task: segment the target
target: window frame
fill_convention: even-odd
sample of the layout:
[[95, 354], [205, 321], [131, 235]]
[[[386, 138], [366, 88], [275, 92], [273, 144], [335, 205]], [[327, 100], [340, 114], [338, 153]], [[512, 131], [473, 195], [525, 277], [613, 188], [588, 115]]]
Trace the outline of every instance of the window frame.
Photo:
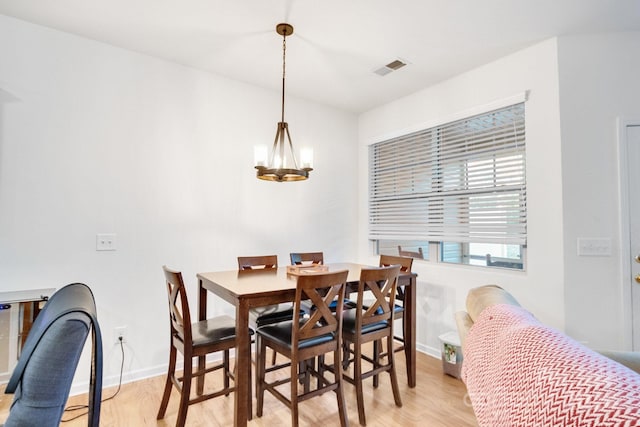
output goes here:
[[[404, 240], [429, 242], [428, 260], [442, 263], [441, 254], [445, 242], [472, 244], [477, 243], [519, 244], [522, 258], [526, 253], [526, 125], [525, 102], [528, 96], [526, 92], [431, 125], [419, 126], [417, 130], [400, 132], [399, 135], [372, 142], [369, 147], [369, 237], [376, 253], [379, 241], [390, 240], [400, 241]], [[481, 134], [466, 151], [442, 154], [446, 149], [455, 150], [457, 146], [448, 147], [444, 132], [453, 132], [454, 144], [467, 137], [466, 130], [460, 123], [473, 125], [473, 120], [494, 121], [499, 124], [486, 123], [479, 126]], [[406, 165], [395, 166], [406, 159], [406, 151], [399, 161], [393, 158], [394, 153], [384, 153], [384, 144], [398, 143], [400, 151], [403, 144], [414, 144], [407, 152], [417, 151], [409, 172], [402, 172]], [[389, 196], [389, 218], [397, 224], [399, 233], [394, 235], [394, 223], [389, 223], [390, 232], [376, 227], [376, 216], [387, 207], [375, 204]], [[441, 211], [441, 230], [424, 230], [424, 224], [412, 221], [411, 215], [427, 217], [424, 222], [432, 221], [435, 216], [429, 205], [439, 203]], [[486, 212], [488, 234], [468, 232], [474, 229], [474, 218], [481, 218], [476, 223], [482, 225], [483, 208]], [[451, 188], [454, 201], [448, 205], [444, 199], [451, 196], [446, 191]], [[485, 193], [488, 203], [483, 207], [480, 201]], [[429, 152], [435, 153], [437, 158], [428, 162]], [[511, 119], [514, 124], [512, 134], [508, 129]], [[519, 269], [523, 270], [524, 259], [520, 259]], [[474, 214], [474, 198], [477, 205], [478, 214]], [[384, 185], [392, 189], [386, 195]], [[427, 170], [426, 174], [421, 172], [422, 164]], [[452, 207], [459, 210], [444, 212]], [[460, 235], [455, 235], [456, 229], [460, 229]], [[423, 227], [415, 231], [410, 227]], [[376, 154], [381, 159], [377, 164]], [[463, 133], [455, 135], [461, 128]], [[482, 139], [485, 133], [489, 139]], [[411, 187], [418, 190], [411, 193]], [[454, 226], [449, 227], [447, 220]], [[503, 128], [508, 130], [501, 134]]]

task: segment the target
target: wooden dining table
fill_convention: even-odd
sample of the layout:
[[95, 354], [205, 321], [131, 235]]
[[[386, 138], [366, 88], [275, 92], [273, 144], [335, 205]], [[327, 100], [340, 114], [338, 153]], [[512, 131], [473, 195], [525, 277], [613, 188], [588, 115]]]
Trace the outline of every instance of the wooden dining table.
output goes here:
[[[236, 309], [236, 389], [234, 395], [234, 425], [243, 427], [247, 425], [251, 408], [251, 337], [249, 331], [249, 310], [252, 308], [293, 301], [295, 297], [297, 275], [287, 274], [287, 267], [280, 267], [275, 270], [263, 270], [207, 272], [197, 274], [199, 286], [198, 300], [199, 306], [198, 319], [204, 321], [207, 317], [207, 304], [208, 294], [211, 293], [234, 305]], [[416, 387], [416, 274], [401, 272], [397, 285], [405, 287], [404, 307], [407, 316], [404, 325], [405, 352], [408, 383], [409, 387]], [[351, 263], [327, 264], [329, 271], [348, 270], [347, 285], [351, 291], [357, 290], [361, 269], [372, 266]], [[203, 377], [197, 379], [197, 390], [202, 393]], [[206, 363], [202, 358], [198, 364]]]

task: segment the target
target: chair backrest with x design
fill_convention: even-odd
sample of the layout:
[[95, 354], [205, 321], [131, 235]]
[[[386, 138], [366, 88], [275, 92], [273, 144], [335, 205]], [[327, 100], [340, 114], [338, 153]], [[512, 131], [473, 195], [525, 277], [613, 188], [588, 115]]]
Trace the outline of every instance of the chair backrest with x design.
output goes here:
[[178, 338], [181, 342], [192, 343], [192, 338], [191, 321], [187, 296], [185, 287], [181, 273], [167, 268], [163, 266], [163, 270], [166, 282], [169, 307], [169, 311], [171, 326], [171, 334], [174, 339]]
[[[353, 376], [345, 374], [344, 379], [356, 386], [356, 391], [359, 421], [361, 425], [366, 425], [363, 394], [363, 380], [372, 376], [377, 387], [375, 379], [379, 373], [385, 371], [389, 373], [395, 402], [398, 407], [402, 405], [396, 376], [393, 346], [393, 335], [394, 301], [400, 269], [400, 265], [391, 265], [382, 267], [362, 269], [358, 289], [357, 306], [355, 310], [351, 310], [345, 315], [343, 333], [344, 343], [343, 368], [347, 367], [350, 362], [354, 362]], [[373, 357], [366, 356], [362, 350], [363, 344], [368, 342], [373, 342]], [[375, 299], [364, 304], [364, 293], [373, 295]], [[363, 371], [363, 360], [372, 365], [372, 369], [368, 371]], [[386, 356], [387, 364], [381, 363], [382, 357]], [[386, 345], [386, 352], [382, 352], [383, 341]], [[349, 358], [353, 353], [353, 360]]]
[[[330, 273], [299, 276], [296, 289], [295, 306], [294, 310], [300, 310], [302, 302], [309, 301], [312, 308], [308, 315], [299, 322], [294, 322], [292, 330], [292, 348], [300, 348], [300, 343], [311, 342], [307, 340], [325, 340], [329, 343], [332, 343], [331, 348], [337, 344], [336, 336], [340, 337], [342, 322], [341, 310], [331, 310], [331, 303], [335, 301], [343, 301], [346, 287], [345, 283], [348, 273], [347, 271], [338, 271]], [[324, 349], [324, 353], [330, 350]]]
[[[379, 266], [401, 265], [400, 270], [402, 272], [411, 272], [413, 262], [413, 258], [409, 257], [401, 256], [384, 255], [380, 255]], [[404, 291], [403, 287], [398, 287], [395, 299], [397, 300], [404, 301]]]
[[[357, 316], [356, 325], [357, 330], [366, 329], [370, 325], [386, 322], [392, 327], [393, 309], [393, 302], [395, 298], [397, 287], [397, 279], [401, 268], [399, 264], [374, 268], [361, 269], [361, 274], [358, 292], [357, 309], [357, 313], [362, 315]], [[368, 300], [365, 307], [362, 295], [369, 291], [368, 298], [374, 296], [375, 300]]]
[[[326, 392], [335, 391], [341, 427], [349, 426], [342, 384], [343, 377], [339, 362], [333, 373], [334, 381], [328, 380], [320, 366], [326, 353], [333, 352], [333, 360], [339, 360], [342, 348], [342, 304], [338, 304], [336, 310], [332, 311], [330, 306], [333, 301], [344, 301], [348, 271], [343, 270], [327, 273], [303, 275], [298, 276], [295, 297], [294, 310], [300, 311], [302, 302], [309, 300], [310, 312], [298, 321], [277, 323], [258, 328], [257, 409], [258, 418], [263, 414], [264, 391], [268, 391], [291, 409], [291, 425], [298, 427], [298, 402], [318, 396]], [[269, 372], [286, 368], [290, 370], [288, 379], [278, 377], [272, 381], [267, 380], [265, 363], [265, 350], [270, 347], [291, 361], [268, 368]], [[276, 389], [289, 381], [290, 390], [288, 396]], [[308, 362], [317, 358], [319, 362], [318, 370], [312, 367]], [[311, 376], [317, 379], [317, 387], [311, 389]], [[303, 383], [303, 393], [299, 394], [298, 383], [300, 379]]]

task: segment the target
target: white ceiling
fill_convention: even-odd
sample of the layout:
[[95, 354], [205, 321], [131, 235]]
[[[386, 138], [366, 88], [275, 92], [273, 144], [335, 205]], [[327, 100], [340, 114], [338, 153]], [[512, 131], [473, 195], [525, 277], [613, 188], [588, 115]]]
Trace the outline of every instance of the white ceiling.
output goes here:
[[[287, 96], [294, 95], [354, 112], [365, 111], [439, 82], [553, 36], [640, 30], [640, 0], [107, 0], [0, 0], [0, 13], [182, 64], [279, 91], [281, 83], [282, 37], [275, 32], [276, 23], [287, 22], [294, 26], [295, 34], [287, 39]], [[382, 78], [373, 71], [398, 58], [410, 64]]]

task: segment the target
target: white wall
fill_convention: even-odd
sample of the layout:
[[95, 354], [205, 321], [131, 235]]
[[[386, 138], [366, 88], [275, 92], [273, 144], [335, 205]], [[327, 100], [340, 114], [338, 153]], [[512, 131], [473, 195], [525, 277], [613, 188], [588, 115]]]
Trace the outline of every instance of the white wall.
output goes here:
[[414, 269], [418, 274], [418, 340], [424, 350], [437, 354], [439, 346], [438, 334], [455, 329], [453, 313], [464, 308], [464, 301], [469, 288], [491, 283], [499, 284], [514, 294], [517, 299], [543, 321], [562, 330], [564, 326], [563, 243], [562, 235], [563, 217], [559, 101], [558, 96], [557, 42], [554, 38], [364, 114], [360, 116], [359, 131], [361, 172], [359, 182], [359, 252], [363, 260], [374, 258], [367, 242], [367, 146], [372, 143], [420, 126], [444, 120], [457, 114], [529, 90], [529, 98], [526, 104], [528, 241], [527, 272], [511, 272], [468, 266], [455, 266], [422, 261], [414, 261]]
[[[563, 226], [566, 251], [564, 255], [565, 271], [566, 327], [568, 333], [596, 348], [611, 348], [630, 349], [629, 299], [623, 298], [631, 285], [622, 275], [620, 254], [621, 244], [625, 244], [629, 236], [620, 237], [618, 185], [617, 118], [640, 118], [640, 32], [609, 35], [597, 35], [560, 38], [559, 43], [560, 101], [561, 106], [564, 203], [565, 220]], [[608, 257], [586, 257], [577, 255], [577, 241], [579, 237], [612, 239], [612, 255]]]
[[[289, 251], [323, 250], [328, 261], [356, 259], [357, 183], [357, 121], [354, 115], [296, 99], [287, 99], [287, 116], [295, 146], [312, 145], [316, 159], [310, 181], [280, 184], [256, 180], [253, 165], [253, 145], [272, 143], [280, 113], [280, 93], [269, 91], [0, 15], [0, 283], [1, 290], [58, 287], [77, 281], [87, 283], [94, 291], [105, 344], [105, 384], [114, 384], [119, 371], [120, 351], [111, 341], [114, 327], [128, 326], [125, 373], [128, 379], [164, 372], [168, 356], [168, 318], [161, 265], [183, 270], [195, 309], [197, 272], [237, 268], [236, 256], [276, 253], [281, 264], [287, 264]], [[96, 233], [117, 233], [117, 252], [95, 252]], [[88, 381], [88, 357], [83, 357], [76, 383]], [[211, 312], [234, 312], [227, 303], [211, 303]]]

